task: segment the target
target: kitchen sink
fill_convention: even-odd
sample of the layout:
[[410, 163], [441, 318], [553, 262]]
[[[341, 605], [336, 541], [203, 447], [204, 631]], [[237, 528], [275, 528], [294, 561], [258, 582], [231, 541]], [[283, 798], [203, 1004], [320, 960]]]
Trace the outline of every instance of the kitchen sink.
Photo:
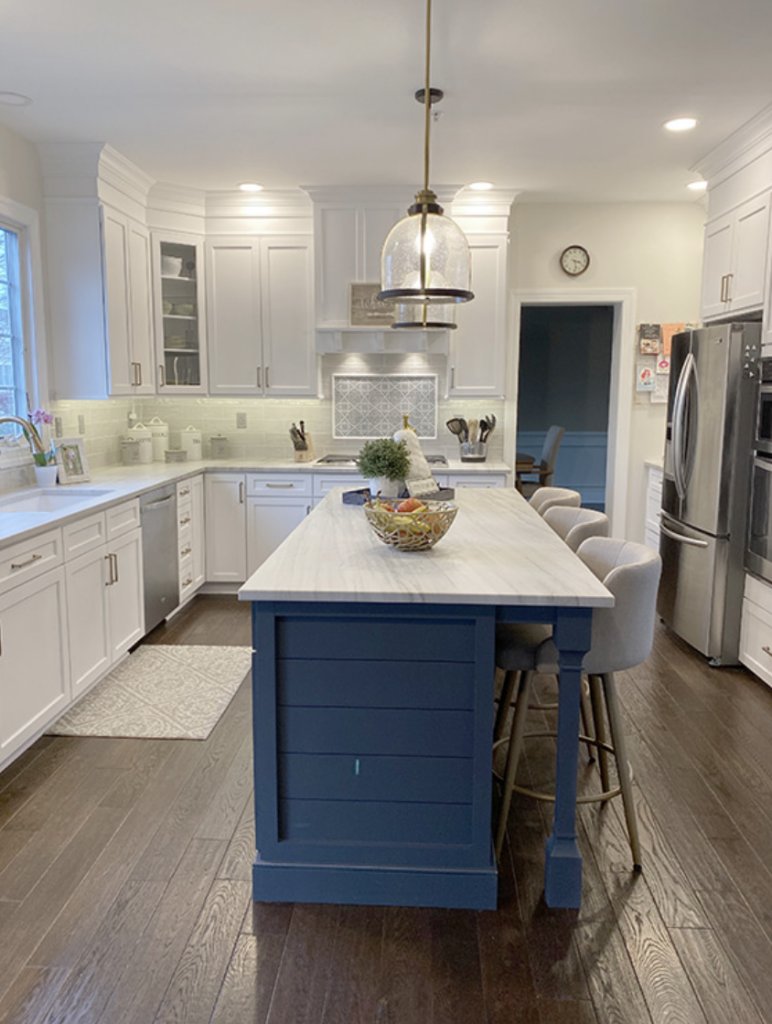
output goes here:
[[0, 500], [0, 513], [55, 512], [110, 493], [106, 490], [55, 488], [41, 488], [36, 490], [19, 493]]

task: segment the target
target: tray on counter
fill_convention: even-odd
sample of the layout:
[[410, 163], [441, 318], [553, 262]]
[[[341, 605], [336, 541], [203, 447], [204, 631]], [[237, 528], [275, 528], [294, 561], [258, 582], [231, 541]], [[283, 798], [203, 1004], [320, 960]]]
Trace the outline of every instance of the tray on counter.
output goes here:
[[[359, 505], [363, 505], [370, 500], [371, 495], [368, 487], [356, 490], [343, 492], [342, 498], [343, 504]], [[442, 488], [435, 492], [427, 495], [422, 495], [419, 500], [424, 501], [451, 501], [455, 496], [455, 490], [452, 488]], [[408, 497], [407, 491], [393, 499], [387, 496], [382, 496], [382, 500], [390, 501], [397, 500], [402, 500]]]

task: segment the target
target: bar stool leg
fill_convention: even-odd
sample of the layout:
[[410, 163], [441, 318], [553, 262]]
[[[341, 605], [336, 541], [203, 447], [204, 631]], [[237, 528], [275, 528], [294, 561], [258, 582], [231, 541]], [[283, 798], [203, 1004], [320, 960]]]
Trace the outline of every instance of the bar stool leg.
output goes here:
[[[580, 694], [580, 707], [582, 726], [584, 735], [590, 737], [595, 736], [590, 731], [585, 697], [584, 686], [582, 686]], [[594, 763], [595, 759], [594, 752], [594, 748], [591, 743], [587, 743], [588, 763]]]
[[514, 694], [519, 686], [521, 672], [518, 670], [506, 671], [504, 682], [501, 689], [498, 708], [494, 728], [494, 742], [502, 738], [504, 733], [508, 713], [512, 700]]
[[[607, 743], [605, 724], [603, 716], [603, 696], [600, 677], [592, 674], [589, 678], [595, 733], [595, 737], [599, 744]], [[603, 791], [607, 791], [611, 788], [609, 771], [608, 752], [600, 745], [597, 750]]]
[[615, 752], [620, 786], [622, 793], [625, 815], [633, 858], [635, 871], [642, 871], [642, 858], [627, 755], [626, 743], [618, 701], [613, 673], [609, 673], [601, 676], [605, 695], [611, 733], [611, 742]]
[[516, 702], [507, 756], [503, 785], [504, 789], [503, 793], [495, 844], [495, 857], [499, 859], [504, 839], [512, 797], [512, 789], [522, 748], [531, 687], [534, 673], [529, 671], [522, 675], [520, 687]]

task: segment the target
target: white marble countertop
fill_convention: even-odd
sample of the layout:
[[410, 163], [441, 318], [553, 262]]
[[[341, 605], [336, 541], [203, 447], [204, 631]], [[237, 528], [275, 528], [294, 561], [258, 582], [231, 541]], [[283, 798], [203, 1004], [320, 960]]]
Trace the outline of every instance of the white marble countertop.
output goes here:
[[[110, 467], [92, 471], [90, 482], [68, 485], [61, 489], [73, 494], [82, 491], [84, 500], [50, 512], [2, 512], [2, 500], [12, 494], [0, 494], [0, 544], [15, 542], [56, 527], [90, 512], [97, 512], [171, 482], [177, 482], [204, 472], [237, 472], [322, 473], [333, 475], [358, 475], [357, 468], [337, 465], [320, 465], [318, 461], [298, 464], [292, 460], [246, 459], [244, 457], [168, 464], [157, 462], [143, 465]], [[510, 471], [506, 463], [497, 460], [484, 463], [463, 463], [459, 460], [449, 460], [449, 466], [437, 466], [433, 469], [438, 475], [452, 473], [505, 473]], [[31, 487], [29, 493], [37, 491], [37, 487]], [[96, 496], [87, 492], [104, 492]]]
[[613, 596], [514, 489], [465, 489], [457, 491], [458, 514], [447, 535], [430, 551], [403, 553], [383, 543], [369, 526], [361, 507], [342, 504], [342, 488], [335, 488], [250, 578], [238, 592], [241, 600], [335, 601], [553, 606], [612, 606]]

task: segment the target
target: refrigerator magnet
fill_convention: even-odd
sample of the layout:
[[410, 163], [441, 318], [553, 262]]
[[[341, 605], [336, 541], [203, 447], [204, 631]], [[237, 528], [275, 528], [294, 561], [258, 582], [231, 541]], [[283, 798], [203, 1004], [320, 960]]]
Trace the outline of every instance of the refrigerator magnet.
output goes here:
[[641, 392], [650, 392], [655, 390], [656, 384], [654, 368], [650, 365], [638, 364], [637, 369], [637, 376], [636, 391]]

